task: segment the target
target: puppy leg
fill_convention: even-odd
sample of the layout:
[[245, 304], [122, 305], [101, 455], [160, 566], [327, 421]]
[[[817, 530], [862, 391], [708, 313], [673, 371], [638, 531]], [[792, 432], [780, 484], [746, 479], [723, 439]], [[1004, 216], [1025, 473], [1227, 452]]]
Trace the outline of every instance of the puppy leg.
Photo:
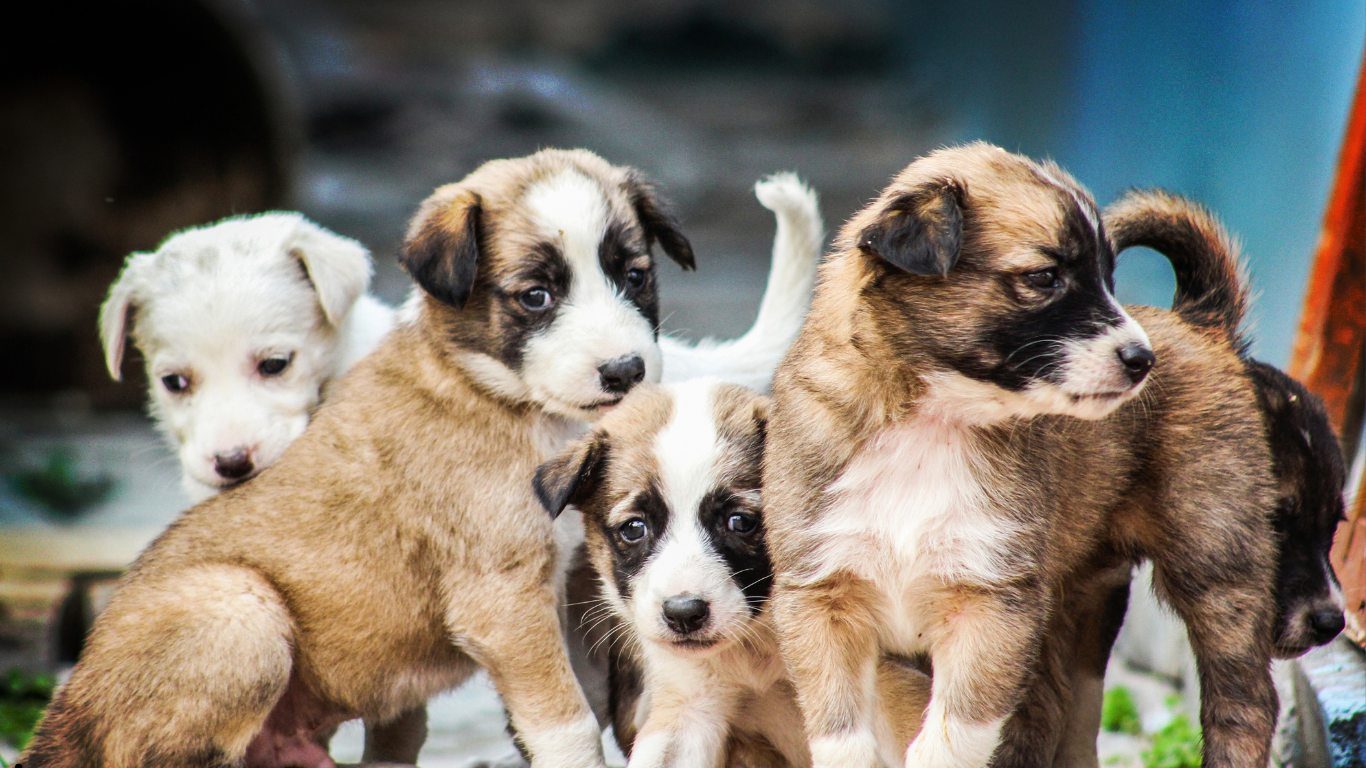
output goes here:
[[[281, 699], [299, 682], [292, 678], [292, 622], [282, 600], [268, 582], [252, 570], [223, 564], [182, 570], [152, 583], [134, 582], [124, 585], [97, 621], [83, 658], [49, 707], [21, 761], [26, 766], [102, 766], [106, 768], [192, 767], [201, 768], [241, 765], [250, 748], [282, 751], [298, 758], [293, 765], [331, 766], [316, 737], [335, 723], [314, 719], [314, 701], [301, 686], [284, 706]], [[288, 721], [289, 732], [266, 727]], [[308, 722], [291, 716], [303, 712]]]
[[782, 654], [798, 694], [815, 768], [866, 768], [878, 765], [878, 748], [873, 713], [878, 655], [873, 586], [848, 573], [840, 573], [814, 584], [796, 585], [779, 581], [771, 599], [775, 625], [779, 634]]
[[699, 673], [690, 680], [673, 680], [652, 689], [650, 712], [634, 743], [628, 768], [714, 768], [721, 764], [735, 703], [732, 693]]
[[1002, 726], [1022, 695], [1028, 672], [1037, 651], [1049, 600], [1042, 590], [1026, 588], [987, 589], [949, 586], [930, 596], [936, 621], [932, 626], [931, 659], [933, 674], [930, 700], [922, 729], [906, 752], [906, 764], [918, 768], [979, 768], [988, 764], [999, 741]]
[[1154, 579], [1183, 620], [1195, 655], [1201, 686], [1201, 723], [1203, 738], [1203, 766], [1210, 768], [1229, 766], [1266, 766], [1278, 712], [1278, 703], [1270, 673], [1270, 641], [1273, 623], [1269, 583], [1262, 585], [1238, 577], [1260, 571], [1246, 551], [1224, 563], [1212, 563], [1207, 551], [1203, 558], [1190, 555], [1192, 550], [1176, 545], [1164, 552], [1164, 560], [1155, 561]]
[[427, 735], [427, 711], [425, 705], [405, 711], [392, 721], [381, 723], [366, 721], [365, 734], [362, 763], [388, 763], [415, 764]]
[[506, 592], [482, 595], [481, 602], [490, 613], [476, 614], [467, 626], [455, 629], [456, 634], [467, 639], [469, 652], [486, 667], [504, 702], [517, 737], [535, 768], [558, 765], [567, 768], [600, 768], [604, 765], [599, 724], [578, 684], [567, 653], [554, 590], [545, 584], [518, 589], [516, 583], [509, 583]]

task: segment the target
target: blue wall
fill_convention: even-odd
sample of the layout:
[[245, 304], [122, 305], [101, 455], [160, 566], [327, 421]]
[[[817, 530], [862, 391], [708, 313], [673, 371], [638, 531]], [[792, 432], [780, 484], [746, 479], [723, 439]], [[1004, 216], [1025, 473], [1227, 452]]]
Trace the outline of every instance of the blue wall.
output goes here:
[[[1236, 2], [1220, 1], [1117, 3], [1047, 0], [1027, 4], [970, 0], [953, 6], [923, 7], [903, 28], [920, 39], [914, 66], [937, 68], [930, 93], [958, 93], [948, 99], [963, 119], [954, 132], [959, 139], [984, 138], [1035, 156], [1051, 156], [1091, 188], [1103, 205], [1131, 186], [1159, 186], [1197, 198], [1218, 212], [1244, 243], [1257, 296], [1253, 312], [1254, 354], [1279, 365], [1288, 359], [1305, 284], [1366, 42], [1366, 3], [1361, 0], [1313, 0], [1290, 2]], [[1120, 265], [1120, 297], [1127, 302], [1169, 305], [1173, 281], [1165, 262], [1151, 252], [1135, 251]]]

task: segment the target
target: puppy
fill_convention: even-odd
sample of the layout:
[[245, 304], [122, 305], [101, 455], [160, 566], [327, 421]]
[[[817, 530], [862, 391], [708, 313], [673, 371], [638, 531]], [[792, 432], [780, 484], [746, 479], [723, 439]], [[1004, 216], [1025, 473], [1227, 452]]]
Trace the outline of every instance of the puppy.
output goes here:
[[[630, 670], [618, 662], [613, 689], [613, 729], [632, 766], [803, 766], [811, 764], [796, 700], [779, 655], [766, 604], [772, 576], [764, 542], [760, 482], [768, 401], [751, 391], [714, 380], [702, 379], [665, 387], [640, 387], [594, 426], [594, 430], [536, 471], [535, 492], [554, 517], [571, 503], [582, 512], [589, 555], [603, 588], [604, 608], [615, 625], [600, 641], [622, 645]], [[894, 763], [918, 726], [929, 684], [925, 676], [888, 659], [879, 666], [880, 726]]]
[[[1133, 191], [1107, 209], [1104, 218], [1117, 254], [1135, 245], [1151, 247], [1171, 260], [1177, 280], [1173, 311], [1192, 326], [1214, 336], [1240, 353], [1265, 423], [1277, 494], [1272, 519], [1277, 551], [1272, 655], [1288, 659], [1332, 639], [1343, 626], [1341, 590], [1327, 558], [1337, 522], [1342, 516], [1343, 459], [1335, 435], [1318, 399], [1278, 369], [1247, 357], [1248, 344], [1240, 329], [1250, 301], [1237, 245], [1211, 213], [1191, 201], [1159, 191]], [[1130, 586], [1130, 568], [1122, 565], [1081, 573], [1065, 587], [1060, 619], [1050, 628], [1049, 646], [1059, 652], [1042, 660], [1025, 700], [1005, 727], [997, 759], [1039, 749], [1039, 735], [1053, 730], [1065, 733], [1053, 764], [1063, 766], [1097, 766], [1096, 741], [1100, 726], [1105, 672], [1114, 640], [1124, 618]]]
[[596, 418], [643, 378], [658, 378], [657, 305], [652, 245], [686, 268], [693, 267], [692, 249], [648, 183], [588, 152], [547, 150], [526, 158], [489, 162], [459, 183], [440, 188], [419, 208], [400, 258], [422, 291], [409, 322], [400, 324], [337, 385], [308, 428], [267, 472], [184, 513], [138, 560], [98, 620], [82, 658], [46, 713], [24, 757], [25, 765], [137, 766], [164, 765], [332, 766], [318, 736], [347, 718], [383, 723], [466, 680], [479, 665], [489, 670], [532, 765], [601, 766], [598, 726], [572, 673], [560, 631], [556, 589], [564, 553], [527, 479], [578, 427], [578, 420]]
[[128, 329], [144, 357], [148, 379], [150, 410], [158, 426], [178, 455], [185, 491], [195, 502], [250, 478], [279, 459], [288, 445], [303, 432], [327, 385], [373, 348], [394, 324], [394, 312], [366, 292], [371, 276], [371, 261], [364, 246], [322, 228], [296, 213], [277, 212], [232, 218], [172, 235], [156, 251], [131, 255], [101, 309], [100, 330], [110, 375], [118, 381]]
[[[1077, 574], [1153, 558], [1156, 583], [1187, 624], [1202, 676], [1205, 765], [1265, 765], [1277, 708], [1269, 673], [1275, 555], [1270, 521], [1274, 487], [1262, 418], [1236, 349], [1162, 310], [1121, 308], [1112, 296], [1113, 250], [1090, 195], [1063, 172], [981, 143], [939, 151], [913, 163], [845, 226], [822, 270], [809, 319], [777, 374], [764, 476], [769, 548], [776, 572], [772, 608], [783, 654], [799, 696], [816, 766], [875, 766], [878, 745], [870, 719], [873, 671], [880, 652], [926, 658], [934, 673], [924, 725], [907, 751], [906, 763], [919, 766], [980, 766], [992, 759], [1005, 720], [1023, 699], [1039, 663], [1057, 654], [1046, 645], [1067, 583]], [[1029, 753], [996, 757], [1001, 765], [1049, 764], [1057, 733]]]
[[1266, 423], [1277, 493], [1273, 523], [1277, 534], [1276, 621], [1274, 652], [1279, 658], [1293, 658], [1334, 638], [1344, 627], [1342, 591], [1328, 557], [1338, 524], [1345, 514], [1343, 495], [1346, 471], [1340, 445], [1321, 401], [1283, 371], [1248, 356], [1248, 343], [1240, 329], [1248, 305], [1245, 284], [1238, 271], [1240, 249], [1214, 215], [1192, 201], [1157, 190], [1133, 191], [1107, 209], [1104, 216], [1118, 253], [1131, 246], [1150, 247], [1172, 261], [1177, 280], [1173, 310], [1190, 324], [1223, 334], [1242, 354]]

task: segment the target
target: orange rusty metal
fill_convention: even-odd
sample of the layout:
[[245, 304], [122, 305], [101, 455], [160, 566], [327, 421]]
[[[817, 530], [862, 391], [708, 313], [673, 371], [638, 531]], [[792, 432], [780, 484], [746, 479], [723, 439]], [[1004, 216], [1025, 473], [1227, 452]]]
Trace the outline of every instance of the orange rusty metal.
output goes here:
[[[1335, 181], [1315, 255], [1289, 371], [1323, 400], [1336, 429], [1347, 445], [1364, 450], [1355, 442], [1362, 423], [1362, 393], [1356, 391], [1366, 349], [1366, 142], [1366, 107], [1363, 103], [1366, 73], [1364, 60], [1349, 118]], [[1348, 514], [1336, 532], [1331, 559], [1344, 589], [1348, 614], [1347, 634], [1359, 645], [1366, 643], [1366, 478], [1359, 479]]]

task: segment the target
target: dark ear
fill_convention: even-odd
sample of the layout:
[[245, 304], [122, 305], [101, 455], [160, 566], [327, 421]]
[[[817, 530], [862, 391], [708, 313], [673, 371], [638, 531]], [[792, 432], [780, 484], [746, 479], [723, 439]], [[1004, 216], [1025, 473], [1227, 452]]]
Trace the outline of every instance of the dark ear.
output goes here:
[[630, 173], [623, 185], [646, 235], [647, 244], [658, 242], [665, 253], [685, 270], [696, 270], [696, 265], [690, 242], [682, 233], [678, 223], [667, 205], [657, 194], [650, 183], [638, 174]]
[[421, 288], [438, 300], [458, 309], [463, 307], [469, 298], [477, 271], [481, 234], [481, 199], [471, 191], [432, 211], [419, 223], [402, 248], [399, 261]]
[[591, 433], [560, 454], [539, 466], [533, 476], [533, 488], [538, 499], [554, 519], [570, 504], [577, 504], [587, 499], [596, 488], [607, 451], [604, 438], [596, 433]]
[[958, 260], [962, 234], [961, 189], [954, 181], [942, 180], [929, 183], [891, 201], [876, 222], [865, 229], [859, 236], [858, 244], [861, 249], [910, 273], [918, 275], [946, 275]]

